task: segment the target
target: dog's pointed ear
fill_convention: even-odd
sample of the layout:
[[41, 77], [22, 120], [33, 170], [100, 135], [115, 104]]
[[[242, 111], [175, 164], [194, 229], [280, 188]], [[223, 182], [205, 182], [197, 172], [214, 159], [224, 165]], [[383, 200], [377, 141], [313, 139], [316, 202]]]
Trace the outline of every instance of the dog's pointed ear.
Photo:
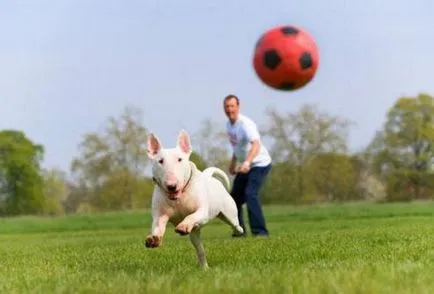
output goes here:
[[191, 154], [192, 150], [192, 148], [189, 134], [183, 129], [182, 129], [179, 134], [177, 140], [177, 144], [181, 151], [189, 155]]
[[147, 141], [147, 151], [148, 155], [150, 158], [154, 158], [157, 153], [161, 150], [162, 146], [162, 145], [159, 139], [154, 133], [150, 133], [148, 136]]

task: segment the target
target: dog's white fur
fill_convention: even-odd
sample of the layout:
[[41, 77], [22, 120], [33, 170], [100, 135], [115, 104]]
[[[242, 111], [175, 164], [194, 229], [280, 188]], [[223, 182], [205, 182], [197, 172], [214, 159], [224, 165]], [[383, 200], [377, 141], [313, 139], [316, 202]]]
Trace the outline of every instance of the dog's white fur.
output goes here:
[[160, 247], [168, 221], [175, 226], [175, 231], [181, 235], [189, 234], [191, 242], [195, 248], [200, 265], [205, 268], [209, 268], [200, 236], [200, 229], [211, 220], [215, 218], [219, 218], [231, 226], [236, 235], [243, 235], [243, 229], [239, 224], [237, 216], [237, 206], [229, 193], [230, 185], [228, 177], [223, 170], [211, 166], [201, 171], [189, 159], [192, 149], [189, 135], [185, 130], [181, 130], [177, 139], [177, 144], [175, 148], [163, 148], [160, 139], [152, 132], [148, 137], [148, 156], [152, 161], [152, 172], [155, 185], [152, 197], [152, 223], [151, 234], [146, 237], [145, 243], [146, 247]]

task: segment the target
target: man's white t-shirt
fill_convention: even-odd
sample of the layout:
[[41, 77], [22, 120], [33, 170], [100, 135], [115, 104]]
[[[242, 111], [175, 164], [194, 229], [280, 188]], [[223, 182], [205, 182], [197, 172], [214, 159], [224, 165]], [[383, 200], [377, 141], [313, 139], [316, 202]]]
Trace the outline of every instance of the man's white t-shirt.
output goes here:
[[233, 151], [236, 157], [238, 162], [244, 162], [246, 158], [251, 147], [251, 141], [255, 140], [259, 140], [260, 144], [260, 149], [258, 153], [251, 163], [251, 167], [260, 166], [266, 166], [271, 163], [271, 157], [268, 151], [262, 142], [260, 136], [256, 123], [252, 120], [244, 115], [240, 113], [236, 122], [232, 125], [229, 119], [226, 124], [227, 132]]

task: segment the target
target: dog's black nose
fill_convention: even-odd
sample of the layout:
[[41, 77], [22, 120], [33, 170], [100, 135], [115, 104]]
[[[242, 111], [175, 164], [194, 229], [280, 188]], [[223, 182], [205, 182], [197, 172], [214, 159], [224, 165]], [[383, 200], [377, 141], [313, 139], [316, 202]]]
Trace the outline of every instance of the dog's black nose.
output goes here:
[[167, 185], [167, 188], [169, 192], [175, 192], [177, 187], [176, 185]]

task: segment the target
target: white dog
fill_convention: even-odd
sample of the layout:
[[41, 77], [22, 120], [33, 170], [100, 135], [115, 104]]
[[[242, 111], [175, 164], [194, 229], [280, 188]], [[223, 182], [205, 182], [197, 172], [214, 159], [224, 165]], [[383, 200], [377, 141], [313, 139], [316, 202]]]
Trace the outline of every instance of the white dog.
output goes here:
[[239, 224], [237, 216], [237, 206], [229, 193], [230, 183], [228, 177], [222, 170], [215, 167], [210, 167], [201, 172], [189, 159], [192, 149], [189, 134], [182, 129], [178, 136], [176, 148], [163, 148], [161, 142], [155, 134], [151, 133], [148, 138], [148, 155], [153, 164], [152, 171], [155, 186], [152, 198], [152, 223], [151, 234], [146, 237], [145, 243], [146, 247], [158, 247], [162, 244], [162, 240], [168, 221], [175, 226], [175, 231], [181, 235], [190, 235], [190, 240], [195, 248], [200, 265], [205, 268], [209, 268], [200, 236], [201, 227], [213, 219], [218, 217], [231, 226], [235, 234], [242, 235], [244, 230]]

